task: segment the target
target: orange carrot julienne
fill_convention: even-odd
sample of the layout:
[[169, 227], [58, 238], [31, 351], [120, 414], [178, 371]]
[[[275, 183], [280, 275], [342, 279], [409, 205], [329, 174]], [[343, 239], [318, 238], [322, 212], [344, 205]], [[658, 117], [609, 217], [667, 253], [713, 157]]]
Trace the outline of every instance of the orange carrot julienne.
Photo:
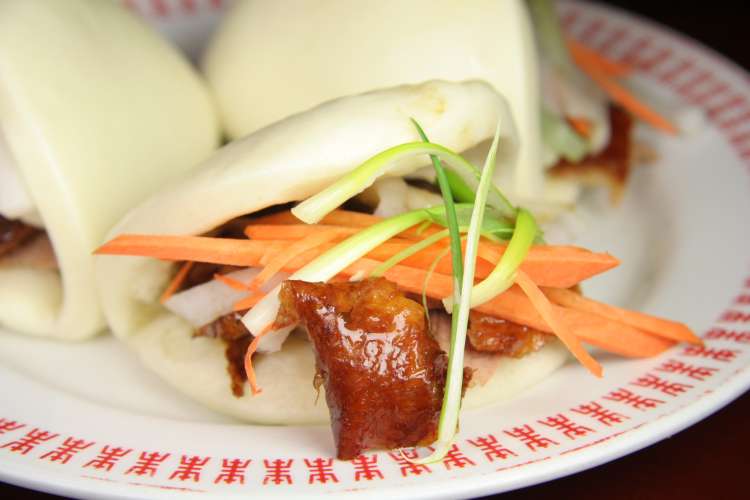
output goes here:
[[258, 386], [255, 372], [252, 363], [252, 356], [257, 350], [260, 340], [265, 336], [271, 332], [273, 328], [273, 324], [269, 324], [256, 336], [253, 339], [247, 349], [244, 359], [244, 366], [249, 384], [250, 384], [253, 395], [259, 395], [263, 390]]
[[188, 261], [183, 263], [159, 299], [160, 303], [163, 304], [175, 293], [184, 282], [195, 263], [194, 261]]
[[[341, 238], [352, 235], [362, 230], [362, 227], [325, 224], [293, 224], [251, 224], [245, 227], [244, 232], [248, 238], [258, 240], [297, 240], [318, 232], [327, 230], [333, 228], [339, 228]], [[417, 228], [410, 228], [397, 235], [396, 238], [408, 240], [420, 240], [442, 230], [439, 226], [433, 225], [426, 228], [421, 231]]]
[[652, 126], [675, 136], [678, 132], [677, 128], [668, 120], [639, 99], [627, 89], [616, 81], [594, 67], [581, 64], [581, 69], [605, 91], [613, 101], [617, 103], [634, 115]]
[[[183, 236], [121, 235], [96, 251], [101, 254], [133, 255], [181, 261], [185, 260], [230, 265], [256, 267], [268, 264], [275, 256], [288, 250], [293, 241], [265, 241]], [[583, 280], [619, 265], [618, 260], [606, 254], [598, 254], [577, 247], [536, 245], [531, 248], [521, 267], [538, 285], [559, 288], [571, 287]], [[477, 278], [485, 278], [504, 253], [505, 245], [483, 241], [480, 245], [480, 259], [477, 265]], [[366, 257], [382, 262], [409, 246], [412, 242], [392, 238], [374, 249]], [[334, 243], [325, 243], [301, 253], [285, 263], [282, 270], [294, 272], [334, 245]], [[411, 256], [403, 261], [403, 265], [428, 269], [442, 248], [440, 242]], [[446, 258], [439, 262], [437, 271], [447, 274], [452, 273], [450, 259]]]
[[258, 263], [260, 266], [264, 266], [268, 264], [278, 253], [282, 252], [290, 246], [291, 242], [287, 240], [282, 241], [273, 241], [267, 242], [267, 246], [263, 254]]
[[315, 224], [314, 225], [300, 224], [271, 225], [262, 224], [252, 224], [245, 227], [244, 232], [248, 238], [258, 240], [301, 240], [310, 236], [323, 232], [327, 232], [336, 229], [335, 236], [347, 236], [352, 235], [362, 230], [361, 228], [353, 227]]
[[578, 134], [585, 138], [590, 138], [593, 130], [593, 125], [591, 121], [585, 118], [581, 117], [570, 116], [566, 116], [566, 119], [568, 122]]
[[[593, 314], [553, 305], [552, 307], [567, 325], [570, 330], [583, 341], [611, 352], [630, 357], [648, 357], [658, 355], [673, 345], [674, 341], [668, 340], [633, 327]], [[521, 290], [514, 286], [502, 294], [476, 308], [477, 311], [530, 327], [544, 332], [553, 333], [547, 324]], [[396, 265], [384, 274], [384, 277], [392, 281], [405, 291], [421, 295], [423, 283], [427, 280], [427, 293], [429, 297], [441, 299], [452, 294], [452, 276], [435, 272], [427, 279], [427, 271], [400, 265]], [[369, 259], [360, 259], [341, 273], [349, 277], [361, 271], [368, 273], [380, 263]]]
[[246, 240], [193, 236], [179, 236], [167, 235], [163, 236], [147, 235], [120, 235], [97, 249], [96, 254], [143, 256], [166, 260], [181, 261], [190, 261], [241, 266], [252, 266], [256, 264], [263, 254], [265, 246], [256, 242]]
[[552, 331], [564, 344], [580, 363], [588, 369], [593, 374], [598, 377], [602, 377], [602, 367], [588, 352], [582, 345], [578, 337], [572, 334], [567, 325], [557, 314], [549, 300], [533, 281], [522, 271], [519, 270], [516, 273], [515, 281], [526, 295], [534, 307]]
[[344, 229], [337, 227], [330, 227], [323, 231], [311, 234], [293, 243], [282, 252], [268, 262], [259, 274], [255, 278], [250, 286], [254, 289], [260, 288], [264, 284], [277, 273], [290, 261], [300, 254], [312, 249], [314, 249], [325, 243], [329, 242], [343, 233], [346, 234]]
[[236, 312], [243, 311], [251, 308], [255, 306], [266, 294], [262, 292], [254, 292], [254, 293], [240, 300], [234, 304], [233, 309]]
[[570, 290], [555, 288], [543, 288], [544, 292], [552, 302], [564, 307], [595, 314], [677, 341], [683, 341], [695, 344], [703, 344], [702, 340], [698, 337], [685, 325], [681, 323], [652, 316], [639, 312], [624, 309], [590, 299]]
[[568, 48], [576, 64], [581, 66], [585, 65], [598, 68], [604, 74], [611, 77], [621, 77], [626, 76], [632, 73], [633, 69], [630, 65], [610, 59], [597, 51], [572, 38], [568, 38], [567, 41]]
[[213, 277], [215, 280], [219, 281], [233, 289], [239, 291], [248, 291], [252, 289], [249, 284], [244, 283], [238, 280], [226, 275], [215, 273]]

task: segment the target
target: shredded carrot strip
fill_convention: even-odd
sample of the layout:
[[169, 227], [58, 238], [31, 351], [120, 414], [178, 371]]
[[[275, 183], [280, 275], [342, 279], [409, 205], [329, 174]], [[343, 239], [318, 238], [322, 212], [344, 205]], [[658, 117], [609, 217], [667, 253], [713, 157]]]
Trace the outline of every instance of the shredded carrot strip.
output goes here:
[[259, 274], [258, 274], [250, 285], [251, 289], [258, 289], [276, 274], [283, 269], [283, 267], [300, 254], [315, 248], [336, 238], [342, 234], [342, 229], [333, 227], [323, 231], [311, 234], [293, 243], [285, 250], [269, 261]]
[[242, 299], [235, 303], [233, 308], [235, 312], [239, 311], [243, 311], [252, 308], [266, 295], [261, 292], [256, 292]]
[[551, 304], [547, 298], [539, 288], [521, 269], [517, 270], [515, 281], [527, 296], [537, 311], [553, 332], [565, 345], [581, 364], [585, 367], [593, 374], [598, 377], [602, 376], [602, 367], [588, 352], [582, 345], [578, 337], [571, 333], [562, 318], [558, 318]]
[[252, 363], [252, 355], [256, 352], [261, 339], [273, 330], [273, 324], [269, 324], [252, 340], [246, 352], [244, 360], [244, 366], [249, 384], [251, 385], [252, 394], [255, 395], [261, 394], [262, 390], [258, 385], [256, 375]]
[[[261, 241], [282, 240], [297, 240], [319, 232], [334, 228], [339, 229], [339, 236], [342, 238], [352, 235], [362, 230], [362, 227], [325, 224], [286, 224], [282, 225], [268, 224], [252, 224], [245, 227], [244, 232], [247, 237], [253, 240]], [[410, 241], [420, 240], [442, 230], [439, 226], [432, 224], [420, 231], [419, 228], [411, 228], [404, 231], [394, 238]]]
[[593, 130], [593, 125], [591, 121], [585, 118], [581, 117], [567, 116], [566, 119], [567, 121], [573, 128], [578, 134], [585, 138], [590, 138], [592, 134]]
[[216, 273], [213, 278], [221, 282], [226, 285], [235, 290], [240, 291], [248, 291], [253, 289], [249, 285], [233, 278], [229, 276]]
[[632, 66], [608, 58], [601, 53], [572, 38], [568, 38], [567, 41], [568, 48], [575, 62], [580, 66], [586, 65], [599, 68], [605, 75], [612, 77], [622, 77], [631, 74], [633, 70]]
[[167, 287], [159, 299], [160, 303], [163, 304], [175, 293], [184, 282], [195, 263], [194, 261], [184, 262]]
[[240, 266], [250, 266], [255, 265], [267, 246], [257, 242], [245, 240], [195, 236], [160, 235], [129, 235], [125, 234], [116, 237], [95, 250], [95, 254], [146, 256], [159, 259], [177, 261], [191, 261]]
[[617, 103], [634, 115], [652, 126], [672, 135], [676, 135], [678, 131], [676, 127], [664, 117], [640, 100], [631, 92], [612, 78], [608, 76], [595, 66], [587, 66], [581, 63], [580, 68], [605, 91], [613, 101]]
[[327, 232], [336, 228], [336, 236], [348, 236], [361, 231], [361, 228], [353, 227], [316, 224], [299, 224], [277, 225], [253, 224], [245, 227], [244, 232], [248, 238], [256, 240], [300, 240], [322, 232]]
[[652, 316], [635, 311], [628, 310], [593, 300], [568, 289], [552, 288], [543, 288], [544, 294], [554, 303], [567, 308], [594, 314], [667, 338], [680, 342], [683, 341], [695, 344], [703, 344], [702, 340], [691, 331], [685, 324]]

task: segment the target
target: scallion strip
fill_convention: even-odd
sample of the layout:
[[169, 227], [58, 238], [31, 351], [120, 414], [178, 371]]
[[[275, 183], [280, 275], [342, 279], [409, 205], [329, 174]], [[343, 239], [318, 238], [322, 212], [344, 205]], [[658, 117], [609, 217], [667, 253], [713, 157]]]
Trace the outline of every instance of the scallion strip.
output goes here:
[[438, 437], [434, 445], [435, 451], [429, 456], [419, 460], [418, 463], [431, 463], [441, 460], [450, 449], [457, 430], [462, 394], [465, 343], [470, 309], [470, 299], [474, 278], [479, 241], [484, 213], [496, 163], [495, 157], [499, 139], [499, 125], [484, 166], [477, 191], [476, 199], [467, 237], [466, 250], [464, 258], [464, 272], [459, 295], [458, 310], [452, 314], [457, 317], [456, 327], [451, 336], [448, 365], [444, 395], [438, 426]]
[[[497, 265], [489, 275], [481, 282], [475, 285], [471, 291], [471, 307], [476, 307], [487, 302], [512, 286], [516, 272], [528, 253], [538, 234], [538, 227], [534, 218], [526, 209], [520, 209], [513, 235], [506, 249]], [[450, 310], [450, 305], [444, 302], [447, 310]]]
[[458, 154], [440, 145], [424, 142], [414, 142], [395, 146], [373, 156], [355, 169], [315, 195], [302, 202], [292, 209], [292, 213], [305, 223], [316, 223], [333, 210], [374, 183], [376, 179], [385, 174], [398, 162], [411, 157], [423, 155], [434, 155], [439, 157], [444, 161], [455, 168], [472, 169], [470, 164]]
[[[454, 301], [458, 302], [460, 298], [459, 294], [460, 292], [459, 285], [462, 281], [463, 277], [463, 259], [460, 231], [452, 193], [448, 178], [440, 160], [434, 155], [430, 155], [444, 202], [444, 209], [450, 240], [450, 244], [452, 263], [453, 289], [453, 297]], [[423, 141], [428, 143], [428, 138], [419, 124], [413, 118], [412, 121]], [[457, 318], [452, 318], [452, 332], [455, 332]]]
[[448, 169], [445, 172], [454, 200], [460, 203], [474, 203], [476, 194], [473, 189], [466, 183], [462, 177], [452, 170]]
[[449, 231], [446, 229], [417, 242], [392, 256], [372, 270], [369, 276], [376, 277], [380, 277], [391, 268], [409, 257], [428, 247], [449, 236]]
[[[415, 210], [385, 220], [362, 230], [325, 252], [291, 275], [288, 279], [312, 282], [327, 281], [357, 260], [385, 241], [405, 230], [428, 219], [425, 210]], [[275, 321], [280, 305], [279, 296], [280, 284], [261, 299], [241, 320], [251, 333], [258, 334]]]
[[[456, 170], [462, 170], [471, 176], [481, 178], [481, 173], [477, 168], [458, 154], [443, 146], [426, 142], [413, 142], [395, 146], [375, 155], [347, 174], [340, 178], [328, 187], [292, 208], [292, 213], [305, 223], [315, 223], [349, 199], [355, 196], [373, 184], [375, 180], [389, 171], [394, 165], [403, 160], [411, 157], [423, 155], [434, 155], [444, 162], [447, 166]], [[492, 185], [490, 204], [507, 217], [515, 217], [516, 209], [500, 191]]]

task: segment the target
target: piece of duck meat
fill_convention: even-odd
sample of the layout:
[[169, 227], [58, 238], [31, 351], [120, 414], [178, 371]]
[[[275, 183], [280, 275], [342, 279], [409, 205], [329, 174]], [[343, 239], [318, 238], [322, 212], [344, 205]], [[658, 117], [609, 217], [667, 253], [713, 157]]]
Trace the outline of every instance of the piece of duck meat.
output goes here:
[[0, 257], [10, 254], [33, 239], [41, 233], [40, 229], [35, 228], [20, 221], [7, 219], [0, 215]]
[[516, 358], [520, 358], [541, 348], [552, 337], [548, 334], [532, 328], [499, 318], [471, 310], [467, 335], [469, 345], [476, 351], [496, 354]]
[[353, 459], [366, 449], [383, 448], [389, 449], [425, 445], [435, 441], [447, 370], [447, 356], [428, 332], [424, 311], [418, 303], [407, 298], [390, 281], [381, 278], [352, 282], [322, 284], [293, 281], [283, 282], [280, 296], [282, 305], [276, 325], [300, 324], [306, 328], [315, 352], [318, 377], [324, 383], [338, 459]]

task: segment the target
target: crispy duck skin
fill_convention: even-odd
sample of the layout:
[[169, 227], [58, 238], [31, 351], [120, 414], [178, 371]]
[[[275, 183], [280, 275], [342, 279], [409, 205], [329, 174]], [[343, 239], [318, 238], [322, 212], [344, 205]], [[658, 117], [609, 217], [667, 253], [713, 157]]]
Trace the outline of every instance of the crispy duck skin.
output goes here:
[[447, 369], [447, 356], [428, 332], [422, 307], [399, 292], [394, 284], [382, 278], [345, 283], [321, 284], [287, 280], [282, 286], [280, 311], [277, 324], [300, 324], [305, 327], [313, 344], [319, 377], [324, 383], [338, 459], [353, 459], [367, 449], [410, 447], [429, 444], [435, 440]]
[[541, 348], [549, 339], [551, 335], [526, 326], [477, 312], [471, 310], [467, 335], [469, 344], [472, 349], [479, 352], [490, 353], [516, 358], [520, 358]]

